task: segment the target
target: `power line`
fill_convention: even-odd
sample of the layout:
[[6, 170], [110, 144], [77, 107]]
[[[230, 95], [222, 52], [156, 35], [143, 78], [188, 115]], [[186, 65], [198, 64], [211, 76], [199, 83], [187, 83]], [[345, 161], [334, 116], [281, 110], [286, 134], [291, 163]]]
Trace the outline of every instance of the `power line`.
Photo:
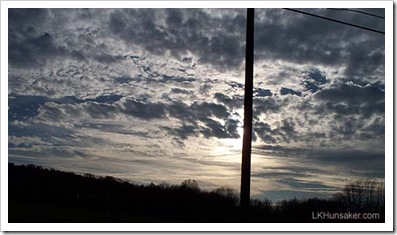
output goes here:
[[384, 34], [386, 33], [384, 32], [370, 28], [365, 27], [358, 25], [345, 22], [330, 18], [317, 15], [310, 13], [297, 10], [288, 8], [282, 8], [282, 9], [291, 11], [307, 15], [323, 19], [338, 23], [354, 27], [370, 31], [377, 33]]
[[376, 17], [378, 18], [385, 19], [385, 17], [378, 15], [362, 11], [352, 9], [344, 8], [325, 8], [331, 10], [345, 11], [349, 11], [358, 13], [363, 14], [370, 16]]

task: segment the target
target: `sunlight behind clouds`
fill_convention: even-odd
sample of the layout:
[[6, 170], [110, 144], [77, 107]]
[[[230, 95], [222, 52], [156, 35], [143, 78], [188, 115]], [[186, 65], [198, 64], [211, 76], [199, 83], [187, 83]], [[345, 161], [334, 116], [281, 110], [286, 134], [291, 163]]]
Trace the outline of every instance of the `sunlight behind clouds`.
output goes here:
[[[214, 188], [225, 184], [239, 189], [243, 123], [245, 30], [245, 9], [12, 9], [9, 13], [9, 69], [8, 73], [9, 123], [9, 161], [20, 163], [32, 163], [66, 170], [116, 176], [143, 183], [166, 181], [170, 183], [179, 183], [186, 179], [196, 179], [203, 187]], [[265, 192], [280, 189], [322, 196], [328, 196], [348, 178], [363, 177], [384, 177], [385, 108], [384, 39], [369, 32], [337, 26], [329, 22], [320, 22], [279, 9], [257, 9], [255, 23], [255, 57], [252, 180], [253, 193], [258, 196], [270, 196]], [[360, 16], [346, 16], [339, 12], [328, 12], [324, 9], [312, 9], [312, 11], [360, 22]], [[384, 28], [384, 22], [376, 21], [370, 23], [375, 28]], [[379, 14], [384, 14], [383, 9], [368, 9]]]

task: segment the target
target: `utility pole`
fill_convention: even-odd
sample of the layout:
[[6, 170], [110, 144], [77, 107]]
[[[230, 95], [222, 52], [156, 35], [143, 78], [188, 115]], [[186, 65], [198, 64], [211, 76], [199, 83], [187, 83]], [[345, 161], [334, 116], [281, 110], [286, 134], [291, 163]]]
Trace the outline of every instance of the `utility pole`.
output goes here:
[[243, 145], [242, 156], [241, 179], [240, 202], [240, 208], [248, 208], [250, 203], [250, 185], [251, 163], [251, 155], [252, 133], [252, 123], [253, 101], [253, 83], [254, 49], [254, 8], [248, 8], [247, 11], [246, 41], [245, 76], [245, 82], [244, 105], [244, 124]]

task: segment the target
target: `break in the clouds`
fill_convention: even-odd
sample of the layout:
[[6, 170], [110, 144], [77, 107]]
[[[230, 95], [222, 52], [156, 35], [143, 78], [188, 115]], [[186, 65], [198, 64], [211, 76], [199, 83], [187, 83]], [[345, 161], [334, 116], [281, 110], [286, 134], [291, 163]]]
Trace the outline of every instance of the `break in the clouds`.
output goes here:
[[[246, 13], [245, 9], [9, 9], [8, 30], [8, 45], [9, 161], [20, 163], [33, 163], [71, 171], [113, 175], [141, 183], [165, 181], [177, 184], [186, 179], [196, 179], [205, 189], [226, 185], [238, 188], [239, 183], [244, 94], [245, 29]], [[384, 177], [385, 141], [385, 41], [383, 35], [317, 19], [281, 9], [255, 9], [255, 53], [253, 153], [252, 179], [253, 195], [270, 198], [274, 200], [291, 197], [329, 196], [351, 179], [363, 177]], [[305, 11], [384, 31], [384, 21], [355, 13], [320, 9], [305, 9]], [[365, 9], [375, 14], [384, 15], [384, 9]]]

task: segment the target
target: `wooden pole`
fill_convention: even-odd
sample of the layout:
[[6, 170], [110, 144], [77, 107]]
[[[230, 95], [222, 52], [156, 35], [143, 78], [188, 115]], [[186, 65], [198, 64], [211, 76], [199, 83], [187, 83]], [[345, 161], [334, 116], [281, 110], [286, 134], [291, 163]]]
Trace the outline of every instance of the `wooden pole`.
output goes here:
[[244, 111], [244, 126], [243, 143], [242, 158], [241, 177], [240, 206], [243, 208], [248, 208], [250, 203], [250, 184], [251, 162], [252, 127], [253, 98], [253, 87], [254, 45], [254, 9], [250, 7], [247, 11], [246, 41], [245, 78]]

